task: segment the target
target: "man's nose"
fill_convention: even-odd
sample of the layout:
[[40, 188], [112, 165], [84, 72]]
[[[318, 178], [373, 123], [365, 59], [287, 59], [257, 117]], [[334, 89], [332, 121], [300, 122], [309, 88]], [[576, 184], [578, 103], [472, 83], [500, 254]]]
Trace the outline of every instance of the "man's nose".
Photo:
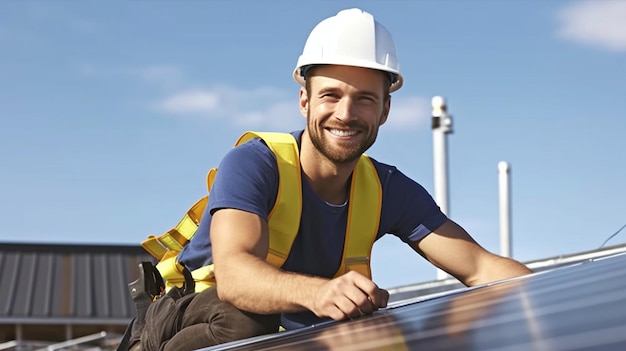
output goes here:
[[339, 102], [336, 107], [335, 114], [335, 118], [339, 119], [345, 122], [349, 121], [357, 117], [354, 108], [354, 102], [349, 98], [342, 98]]

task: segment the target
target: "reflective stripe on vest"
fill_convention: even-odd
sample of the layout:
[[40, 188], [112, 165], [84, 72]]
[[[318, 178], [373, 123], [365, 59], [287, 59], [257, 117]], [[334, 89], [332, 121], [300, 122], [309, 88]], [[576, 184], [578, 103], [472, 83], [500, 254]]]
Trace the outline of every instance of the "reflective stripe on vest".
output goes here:
[[[269, 251], [266, 259], [268, 263], [280, 268], [286, 260], [299, 229], [302, 207], [301, 173], [297, 143], [291, 134], [283, 133], [266, 133], [246, 132], [234, 143], [236, 147], [253, 138], [262, 138], [276, 156], [279, 174], [279, 185], [275, 204], [269, 215], [268, 224], [270, 235]], [[370, 258], [371, 251], [378, 229], [382, 199], [382, 187], [374, 165], [366, 155], [362, 155], [352, 176], [344, 249], [340, 266], [335, 276], [339, 276], [351, 270], [356, 271], [371, 279]], [[160, 236], [150, 236], [141, 245], [151, 254], [160, 261], [157, 265], [158, 270], [166, 281], [168, 289], [175, 285], [180, 286], [184, 281], [182, 267], [176, 260], [178, 254], [196, 232], [200, 220], [208, 201], [207, 195], [193, 205], [176, 227]], [[196, 291], [201, 291], [215, 284], [213, 265], [207, 265], [191, 272], [196, 284]], [[212, 168], [207, 175], [207, 187], [210, 191], [217, 169]]]

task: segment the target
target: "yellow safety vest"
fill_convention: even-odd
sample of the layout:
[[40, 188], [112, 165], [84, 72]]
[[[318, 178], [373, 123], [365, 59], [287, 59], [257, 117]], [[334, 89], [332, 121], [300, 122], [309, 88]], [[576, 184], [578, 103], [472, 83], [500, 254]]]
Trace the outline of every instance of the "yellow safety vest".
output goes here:
[[[301, 173], [298, 146], [293, 136], [287, 133], [253, 132], [246, 132], [235, 142], [235, 147], [253, 138], [262, 138], [276, 156], [279, 174], [279, 185], [275, 204], [269, 215], [268, 223], [270, 235], [269, 250], [266, 261], [276, 267], [281, 267], [286, 260], [299, 229], [302, 207]], [[382, 188], [377, 172], [369, 157], [362, 155], [353, 173], [350, 194], [346, 232], [341, 264], [335, 276], [340, 276], [349, 271], [356, 271], [371, 278], [370, 259], [371, 250], [378, 230], [382, 201]], [[157, 265], [158, 270], [166, 281], [168, 289], [174, 285], [181, 286], [184, 281], [181, 264], [177, 262], [177, 255], [195, 234], [208, 200], [208, 195], [196, 202], [187, 212], [176, 227], [159, 236], [150, 235], [141, 245], [153, 256], [160, 261]], [[191, 272], [196, 284], [196, 291], [201, 291], [216, 284], [212, 264], [197, 269]], [[207, 175], [207, 187], [210, 191], [217, 169], [213, 167]]]

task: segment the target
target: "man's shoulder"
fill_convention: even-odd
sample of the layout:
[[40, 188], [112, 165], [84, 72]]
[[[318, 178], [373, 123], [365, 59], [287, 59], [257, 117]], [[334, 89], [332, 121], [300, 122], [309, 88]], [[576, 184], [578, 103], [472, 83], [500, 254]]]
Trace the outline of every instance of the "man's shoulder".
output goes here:
[[415, 180], [409, 177], [396, 167], [396, 166], [378, 161], [370, 156], [370, 158], [378, 174], [384, 192], [392, 191], [391, 192], [403, 195], [410, 194], [415, 194], [415, 190], [420, 193], [425, 192], [425, 188]]
[[368, 155], [368, 157], [372, 162], [382, 182], [386, 177], [388, 177], [399, 171], [396, 166], [378, 161], [378, 160]]
[[259, 171], [266, 171], [275, 168], [276, 162], [276, 157], [269, 147], [267, 146], [263, 140], [256, 138], [247, 141], [229, 150], [224, 156], [221, 161], [218, 168], [220, 170], [225, 170], [237, 172], [252, 172], [256, 174]]
[[[243, 148], [247, 152], [251, 152], [251, 150], [260, 150], [267, 151], [269, 148], [265, 140], [259, 137], [254, 137], [242, 143], [234, 149]], [[289, 135], [293, 136], [295, 142], [297, 143], [298, 147], [301, 143], [301, 138], [304, 130], [297, 130], [290, 132], [275, 132], [277, 133]], [[260, 132], [258, 133], [262, 135], [264, 133]]]

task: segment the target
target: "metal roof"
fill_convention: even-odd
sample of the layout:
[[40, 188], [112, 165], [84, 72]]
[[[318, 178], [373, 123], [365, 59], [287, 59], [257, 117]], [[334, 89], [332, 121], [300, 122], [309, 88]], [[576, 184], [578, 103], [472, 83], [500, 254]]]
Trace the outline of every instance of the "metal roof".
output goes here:
[[626, 350], [626, 254], [622, 253], [602, 258], [595, 258], [505, 281], [407, 300], [366, 317], [344, 322], [330, 322], [311, 327], [238, 341], [203, 349], [201, 351], [234, 350], [415, 350], [501, 350], [506, 351], [525, 350]]
[[153, 261], [149, 255], [139, 246], [86, 245], [66, 244], [42, 244], [0, 243], [0, 323], [42, 324], [127, 324], [134, 314], [134, 305], [127, 288], [128, 283], [136, 279], [139, 273], [138, 264], [142, 261]]

